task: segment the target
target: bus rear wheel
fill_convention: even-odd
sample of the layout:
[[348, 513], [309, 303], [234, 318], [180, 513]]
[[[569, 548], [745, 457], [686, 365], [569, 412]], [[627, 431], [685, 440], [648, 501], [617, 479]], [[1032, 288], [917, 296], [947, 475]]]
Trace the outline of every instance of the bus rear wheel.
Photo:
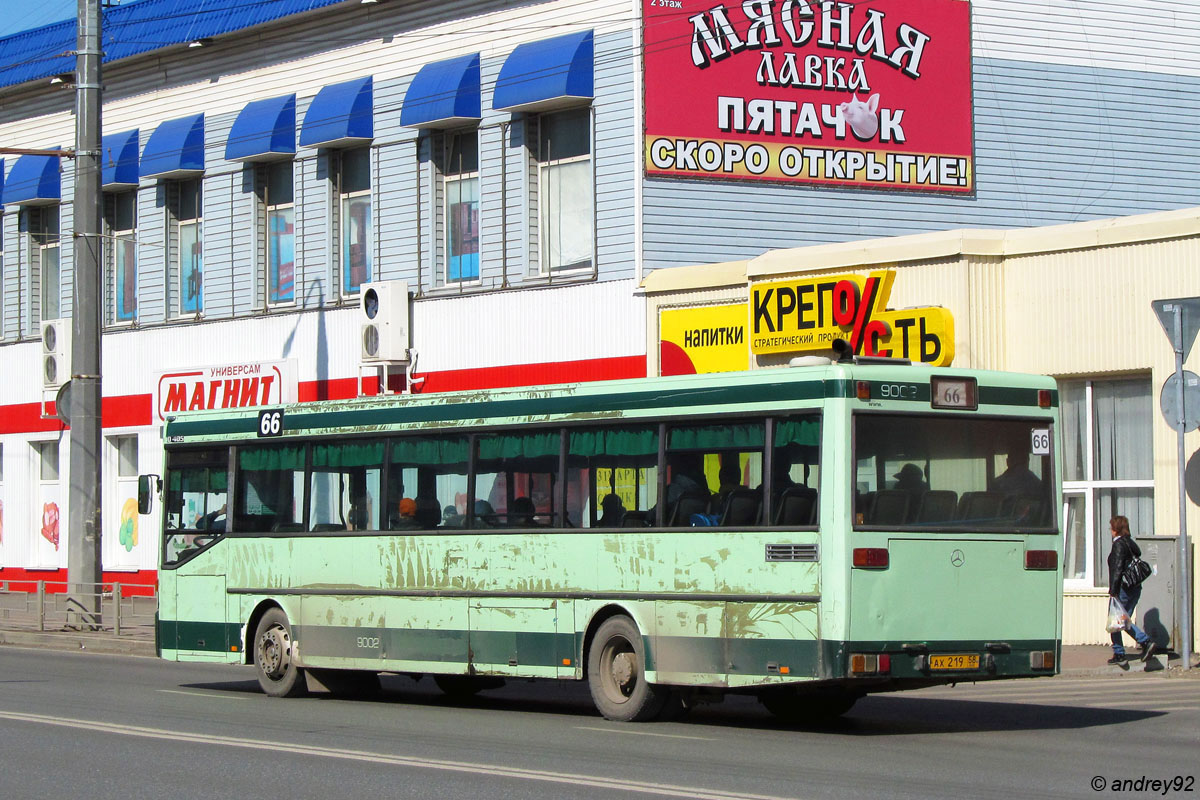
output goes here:
[[826, 724], [838, 718], [849, 711], [857, 701], [859, 695], [843, 689], [832, 688], [817, 692], [790, 690], [765, 692], [759, 696], [760, 702], [774, 715], [784, 721], [794, 724]]
[[644, 670], [645, 658], [641, 635], [632, 620], [625, 616], [614, 616], [603, 623], [597, 631], [591, 643], [588, 661], [588, 680], [594, 704], [605, 718], [616, 721], [643, 721], [655, 718], [663, 709], [671, 693], [666, 687], [651, 684], [646, 680]]
[[254, 655], [259, 685], [267, 696], [278, 697], [295, 697], [304, 695], [308, 692], [303, 669], [297, 666], [293, 659], [293, 642], [291, 629], [286, 614], [278, 607], [268, 610], [260, 620], [256, 630], [254, 642]]

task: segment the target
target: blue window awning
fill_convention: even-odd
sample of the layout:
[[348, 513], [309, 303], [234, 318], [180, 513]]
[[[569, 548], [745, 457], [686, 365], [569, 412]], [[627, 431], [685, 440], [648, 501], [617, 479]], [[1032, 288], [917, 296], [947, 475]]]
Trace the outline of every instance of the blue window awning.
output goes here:
[[4, 184], [3, 205], [43, 205], [59, 203], [61, 199], [60, 164], [60, 157], [42, 155], [23, 155], [14, 164]]
[[265, 161], [295, 156], [296, 150], [295, 121], [296, 94], [286, 96], [254, 101], [247, 104], [235, 120], [226, 143], [225, 158], [231, 161]]
[[133, 130], [102, 136], [101, 157], [102, 188], [108, 190], [136, 187], [139, 181], [139, 130]]
[[414, 77], [406, 93], [401, 112], [400, 122], [402, 126], [422, 128], [450, 128], [478, 122], [481, 117], [481, 100], [480, 55], [477, 53], [424, 65]]
[[305, 115], [300, 137], [300, 145], [308, 147], [323, 147], [346, 146], [368, 142], [373, 138], [373, 78], [370, 76], [323, 87], [313, 99]]
[[142, 153], [140, 167], [140, 177], [145, 178], [188, 178], [203, 173], [205, 164], [204, 141], [204, 113], [162, 122], [151, 134]]
[[594, 98], [594, 56], [593, 31], [582, 32], [524, 44], [516, 47], [506, 60], [496, 81], [493, 97], [493, 108], [498, 111], [542, 111], [577, 105]]

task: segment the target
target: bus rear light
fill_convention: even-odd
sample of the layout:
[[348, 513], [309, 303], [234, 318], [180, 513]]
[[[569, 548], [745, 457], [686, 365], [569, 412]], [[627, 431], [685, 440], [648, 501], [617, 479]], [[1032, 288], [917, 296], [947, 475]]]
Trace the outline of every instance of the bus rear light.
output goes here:
[[889, 564], [889, 551], [885, 548], [854, 548], [852, 554], [852, 563], [854, 568], [871, 569], [886, 569]]
[[856, 397], [860, 400], [869, 400], [871, 396], [870, 389], [870, 383], [867, 381], [856, 381]]
[[1030, 654], [1030, 666], [1032, 670], [1053, 670], [1055, 667], [1055, 651], [1032, 651]]
[[1025, 552], [1025, 568], [1028, 570], [1056, 570], [1058, 565], [1058, 560], [1057, 551], [1053, 550], [1030, 550]]
[[890, 673], [890, 654], [850, 654], [850, 671], [851, 675], [885, 674]]
[[1050, 390], [1042, 389], [1038, 391], [1038, 404], [1040, 408], [1047, 409], [1051, 407], [1051, 394]]

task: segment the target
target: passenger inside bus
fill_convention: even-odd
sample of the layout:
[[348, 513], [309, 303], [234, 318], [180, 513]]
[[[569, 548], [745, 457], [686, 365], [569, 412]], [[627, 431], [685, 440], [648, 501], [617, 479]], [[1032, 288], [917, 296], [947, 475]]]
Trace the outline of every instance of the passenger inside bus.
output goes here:
[[411, 498], [403, 497], [398, 504], [397, 515], [393, 520], [391, 526], [393, 530], [415, 529], [420, 527], [416, 518], [417, 506], [416, 502]]
[[611, 493], [604, 496], [601, 502], [602, 513], [600, 517], [597, 521], [597, 525], [601, 527], [618, 527], [622, 526], [625, 512], [622, 501], [618, 495]]
[[532, 500], [525, 495], [514, 498], [509, 515], [509, 525], [515, 527], [529, 527], [538, 525], [535, 519], [536, 509]]

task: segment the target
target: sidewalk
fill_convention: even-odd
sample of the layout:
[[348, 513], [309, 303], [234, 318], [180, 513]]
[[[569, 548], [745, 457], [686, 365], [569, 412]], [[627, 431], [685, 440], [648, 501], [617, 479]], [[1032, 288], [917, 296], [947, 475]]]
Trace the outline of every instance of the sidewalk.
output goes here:
[[[0, 629], [0, 646], [77, 651], [93, 653], [156, 657], [155, 644], [152, 631], [142, 631], [117, 637], [108, 632], [49, 631], [45, 632], [11, 629]], [[1127, 670], [1105, 664], [1112, 651], [1107, 645], [1063, 646], [1061, 672], [1065, 676], [1120, 677], [1130, 675], [1158, 674], [1164, 677], [1179, 677], [1200, 678], [1200, 667], [1184, 672], [1177, 654], [1157, 656], [1155, 660], [1157, 665], [1148, 668], [1136, 659], [1136, 649], [1129, 651], [1132, 657]]]

